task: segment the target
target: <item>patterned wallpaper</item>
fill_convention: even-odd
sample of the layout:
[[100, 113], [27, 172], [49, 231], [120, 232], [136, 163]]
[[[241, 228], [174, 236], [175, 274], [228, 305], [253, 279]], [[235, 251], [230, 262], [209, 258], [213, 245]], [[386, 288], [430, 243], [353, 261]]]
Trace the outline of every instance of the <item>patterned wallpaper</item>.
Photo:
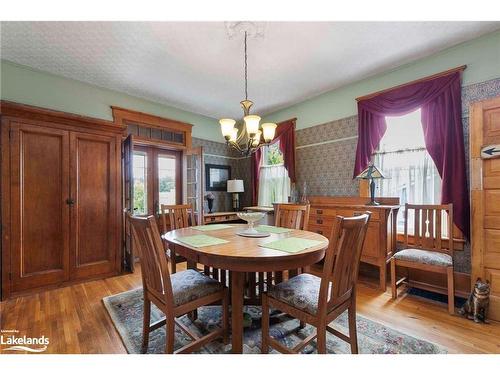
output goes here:
[[[359, 183], [352, 179], [357, 141], [357, 115], [329, 122], [297, 131], [296, 136], [297, 147], [296, 154], [297, 188], [301, 194], [306, 181], [308, 195], [353, 196], [359, 195]], [[241, 197], [243, 206], [251, 205], [251, 189], [250, 158], [242, 158], [237, 154], [227, 149], [226, 144], [193, 138], [193, 146], [204, 146], [205, 163], [230, 165], [232, 170], [232, 178], [244, 179], [245, 185], [245, 192]], [[500, 95], [500, 79], [494, 79], [489, 81], [462, 87], [462, 117], [464, 132], [464, 138], [468, 169], [469, 157], [469, 105], [477, 101], [487, 99]], [[455, 252], [455, 271], [470, 273], [471, 268], [470, 245], [468, 243], [463, 251]], [[216, 196], [215, 211], [231, 211], [231, 199], [230, 194], [223, 192], [213, 192]]]
[[[229, 165], [231, 168], [231, 179], [242, 179], [244, 182], [244, 188], [245, 192], [240, 195], [240, 203], [242, 207], [249, 206], [251, 202], [251, 185], [250, 162], [250, 158], [241, 158], [241, 156], [227, 147], [226, 144], [197, 138], [193, 138], [192, 143], [193, 147], [203, 146], [204, 160], [205, 164]], [[228, 211], [232, 211], [231, 193], [214, 191], [215, 198], [214, 203], [214, 211], [219, 212]], [[208, 212], [207, 202], [204, 200], [204, 211]], [[204, 195], [207, 193], [204, 190]]]

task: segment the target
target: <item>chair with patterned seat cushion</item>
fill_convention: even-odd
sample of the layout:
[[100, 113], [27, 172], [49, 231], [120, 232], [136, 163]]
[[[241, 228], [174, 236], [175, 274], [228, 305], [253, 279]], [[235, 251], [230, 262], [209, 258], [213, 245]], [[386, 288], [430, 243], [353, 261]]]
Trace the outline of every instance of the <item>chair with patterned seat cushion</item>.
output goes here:
[[[445, 205], [415, 205], [405, 204], [405, 210], [404, 243], [405, 249], [398, 251], [391, 259], [391, 280], [392, 298], [397, 300], [397, 290], [400, 285], [404, 283], [410, 284], [409, 275], [398, 280], [396, 272], [398, 267], [410, 268], [439, 273], [447, 275], [448, 310], [450, 314], [454, 314], [454, 291], [453, 254], [453, 209], [451, 204]], [[409, 223], [408, 216], [411, 211], [414, 215], [414, 230], [412, 243], [410, 245]]]
[[[326, 255], [323, 270], [321, 277], [303, 273], [272, 287], [262, 295], [262, 353], [268, 353], [269, 346], [281, 352], [288, 353], [299, 353], [312, 339], [317, 338], [317, 353], [326, 353], [326, 332], [331, 333], [350, 344], [352, 353], [358, 353], [356, 325], [356, 286], [362, 249], [370, 216], [370, 212], [362, 215], [350, 218], [345, 218], [337, 216]], [[271, 306], [317, 328], [316, 332], [312, 334], [293, 348], [289, 348], [269, 336], [269, 310]], [[349, 331], [349, 337], [327, 325], [348, 309]]]
[[[131, 226], [134, 245], [139, 251], [142, 270], [142, 277], [144, 301], [143, 332], [142, 353], [147, 351], [150, 332], [165, 325], [166, 329], [166, 353], [174, 353], [174, 337], [176, 324], [192, 339], [191, 343], [179, 349], [175, 353], [187, 353], [198, 349], [205, 344], [219, 337], [223, 338], [225, 344], [228, 339], [228, 290], [219, 282], [192, 269], [170, 274], [166, 255], [162, 243], [160, 235], [154, 216], [144, 217], [134, 217], [129, 214], [128, 219]], [[192, 332], [176, 318], [196, 310], [199, 307], [214, 303], [222, 301], [222, 327], [216, 329], [202, 337]], [[164, 313], [166, 317], [150, 325], [151, 308], [152, 302]]]
[[311, 274], [304, 273], [296, 276], [275, 286], [272, 286], [268, 292], [269, 296], [275, 299], [286, 303], [301, 310], [303, 310], [311, 314], [317, 314], [321, 278]]

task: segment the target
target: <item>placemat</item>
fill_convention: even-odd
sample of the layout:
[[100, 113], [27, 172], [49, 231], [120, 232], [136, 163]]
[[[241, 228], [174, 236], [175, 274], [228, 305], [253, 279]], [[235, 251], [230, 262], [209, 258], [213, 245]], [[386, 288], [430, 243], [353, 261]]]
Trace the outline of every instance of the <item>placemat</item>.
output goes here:
[[194, 235], [191, 236], [178, 237], [177, 240], [183, 243], [193, 247], [201, 247], [217, 245], [229, 243], [229, 241], [214, 237], [205, 235]]
[[288, 238], [282, 239], [260, 245], [262, 247], [278, 250], [291, 253], [296, 253], [302, 251], [306, 249], [323, 243], [322, 241], [312, 240], [295, 237], [290, 237]]
[[201, 231], [210, 231], [219, 230], [231, 228], [233, 227], [231, 225], [223, 224], [211, 224], [209, 225], [204, 225], [194, 226], [190, 228]]
[[259, 232], [272, 233], [278, 234], [285, 233], [292, 231], [292, 229], [280, 227], [273, 226], [267, 225], [260, 225], [254, 228]]

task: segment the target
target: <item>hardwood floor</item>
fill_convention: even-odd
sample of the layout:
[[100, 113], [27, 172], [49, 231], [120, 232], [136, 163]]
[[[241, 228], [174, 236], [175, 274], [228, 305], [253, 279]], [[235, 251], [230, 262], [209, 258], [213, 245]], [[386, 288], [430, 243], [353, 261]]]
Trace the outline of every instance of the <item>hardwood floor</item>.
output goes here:
[[[140, 267], [134, 274], [119, 276], [97, 281], [93, 281], [16, 298], [0, 303], [0, 329], [16, 329], [22, 335], [33, 337], [44, 335], [49, 338], [48, 353], [127, 353], [101, 301], [103, 297], [132, 289], [141, 286]], [[424, 339], [446, 347], [452, 353], [500, 353], [500, 323], [492, 323], [484, 325], [474, 323], [457, 316], [450, 316], [445, 305], [417, 297], [402, 294], [398, 301], [392, 301], [390, 291], [383, 294], [362, 282], [358, 291], [358, 313], [376, 321], [410, 335]]]

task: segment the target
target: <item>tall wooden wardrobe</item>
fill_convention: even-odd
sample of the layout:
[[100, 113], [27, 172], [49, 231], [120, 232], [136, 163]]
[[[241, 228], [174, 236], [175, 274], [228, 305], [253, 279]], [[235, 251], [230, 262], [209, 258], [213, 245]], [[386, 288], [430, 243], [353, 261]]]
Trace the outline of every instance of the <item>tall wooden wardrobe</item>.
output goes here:
[[1, 106], [1, 159], [2, 265], [2, 299], [24, 292], [96, 277], [110, 276], [120, 272], [122, 255], [121, 246], [121, 143], [123, 127], [111, 122], [2, 101]]

